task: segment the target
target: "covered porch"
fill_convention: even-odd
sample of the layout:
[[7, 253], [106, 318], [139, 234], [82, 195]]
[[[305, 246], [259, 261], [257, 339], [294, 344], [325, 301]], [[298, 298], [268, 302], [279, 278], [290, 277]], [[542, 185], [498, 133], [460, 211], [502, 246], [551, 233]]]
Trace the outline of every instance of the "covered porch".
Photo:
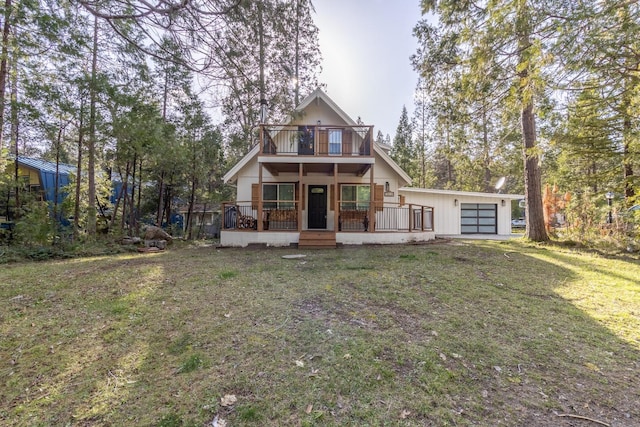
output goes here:
[[[226, 246], [246, 246], [250, 244], [263, 244], [271, 246], [287, 246], [311, 239], [308, 245], [321, 246], [319, 242], [327, 239], [332, 240], [334, 244], [380, 244], [430, 240], [435, 238], [433, 208], [421, 205], [364, 201], [342, 200], [338, 197], [341, 192], [329, 187], [331, 201], [324, 211], [313, 213], [314, 202], [298, 197], [292, 200], [247, 201], [225, 202], [222, 208], [223, 215], [222, 222], [221, 245]], [[306, 184], [299, 184], [302, 189], [295, 191], [298, 195], [305, 192], [312, 198], [313, 191], [319, 188], [324, 190], [327, 186], [310, 185], [305, 191]], [[314, 217], [321, 217], [316, 221]]]

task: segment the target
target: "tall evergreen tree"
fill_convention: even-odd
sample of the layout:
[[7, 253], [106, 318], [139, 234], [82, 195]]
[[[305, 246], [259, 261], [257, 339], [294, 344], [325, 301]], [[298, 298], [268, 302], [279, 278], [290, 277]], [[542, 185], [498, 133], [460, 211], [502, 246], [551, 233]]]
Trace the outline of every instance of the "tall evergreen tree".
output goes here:
[[564, 186], [567, 191], [580, 192], [588, 188], [595, 194], [619, 187], [616, 185], [622, 175], [622, 160], [623, 154], [617, 145], [615, 135], [616, 129], [610, 126], [609, 119], [601, 108], [603, 102], [596, 88], [581, 91], [576, 99], [568, 105], [568, 118], [565, 130], [557, 135], [555, 148], [558, 152], [556, 170], [552, 172], [551, 177]]
[[412, 179], [416, 177], [417, 171], [416, 151], [413, 138], [413, 129], [408, 117], [406, 106], [403, 106], [390, 154], [393, 159]]
[[571, 15], [564, 20], [558, 43], [563, 52], [562, 58], [566, 58], [563, 64], [570, 79], [563, 86], [581, 93], [589, 93], [590, 101], [599, 112], [589, 124], [589, 128], [600, 127], [601, 133], [609, 135], [610, 143], [616, 145], [617, 149], [610, 153], [620, 161], [622, 181], [620, 185], [611, 184], [611, 188], [623, 193], [629, 206], [636, 203], [640, 185], [640, 140], [639, 136], [640, 122], [637, 112], [640, 90], [640, 60], [637, 53], [640, 49], [640, 42], [637, 35], [640, 31], [640, 6], [637, 2], [617, 1], [606, 2], [579, 2], [575, 4]]
[[318, 45], [318, 31], [311, 17], [312, 5], [309, 0], [297, 0], [290, 2], [281, 2], [273, 0], [262, 0], [255, 2], [241, 3], [238, 8], [227, 15], [228, 26], [225, 32], [225, 42], [217, 52], [223, 62], [228, 88], [222, 100], [225, 122], [230, 133], [231, 147], [237, 156], [245, 154], [253, 142], [252, 131], [260, 121], [261, 105], [265, 101], [268, 109], [267, 122], [274, 123], [284, 121], [293, 110], [297, 98], [315, 88], [320, 57]]
[[[452, 0], [422, 0], [424, 12], [434, 12], [438, 14], [440, 25], [456, 38], [456, 45], [465, 47], [464, 52], [460, 51], [460, 61], [464, 67], [465, 78], [472, 82], [471, 87], [486, 87], [485, 81], [504, 82], [493, 93], [492, 101], [510, 106], [519, 110], [522, 136], [522, 150], [524, 170], [525, 194], [527, 206], [527, 236], [534, 241], [545, 241], [549, 239], [544, 224], [540, 163], [540, 151], [537, 145], [536, 118], [536, 100], [541, 94], [546, 77], [543, 72], [547, 58], [543, 42], [553, 36], [556, 29], [552, 13], [557, 11], [560, 3], [553, 1], [535, 5], [525, 0], [509, 0], [479, 4], [472, 2], [460, 2]], [[462, 92], [467, 99], [471, 96], [469, 92]]]

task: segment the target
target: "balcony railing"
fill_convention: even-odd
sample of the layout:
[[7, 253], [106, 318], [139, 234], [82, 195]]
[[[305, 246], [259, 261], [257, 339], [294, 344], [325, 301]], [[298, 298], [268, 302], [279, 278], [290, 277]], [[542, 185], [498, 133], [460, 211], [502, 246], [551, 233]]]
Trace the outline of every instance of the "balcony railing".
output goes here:
[[[434, 231], [434, 212], [432, 207], [410, 204], [400, 205], [386, 202], [382, 207], [374, 206], [373, 221], [370, 215], [369, 202], [343, 202], [338, 202], [339, 209], [337, 231], [346, 232], [367, 232], [371, 231], [400, 232]], [[258, 218], [262, 218], [262, 231], [298, 231], [298, 201], [263, 201], [262, 215], [258, 213], [256, 202], [229, 202], [223, 203], [223, 230], [258, 231]]]
[[297, 126], [289, 125], [261, 125], [260, 130], [261, 154], [281, 155], [326, 156], [371, 156], [373, 126], [352, 126], [306, 125]]

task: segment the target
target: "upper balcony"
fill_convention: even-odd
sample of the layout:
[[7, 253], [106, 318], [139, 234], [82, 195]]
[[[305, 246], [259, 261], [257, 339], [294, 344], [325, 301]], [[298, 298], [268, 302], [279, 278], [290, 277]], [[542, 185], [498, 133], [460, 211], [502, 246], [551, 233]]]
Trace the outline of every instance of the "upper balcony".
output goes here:
[[372, 155], [373, 126], [360, 125], [352, 126], [345, 126], [319, 125], [260, 125], [261, 155], [346, 157], [368, 157]]

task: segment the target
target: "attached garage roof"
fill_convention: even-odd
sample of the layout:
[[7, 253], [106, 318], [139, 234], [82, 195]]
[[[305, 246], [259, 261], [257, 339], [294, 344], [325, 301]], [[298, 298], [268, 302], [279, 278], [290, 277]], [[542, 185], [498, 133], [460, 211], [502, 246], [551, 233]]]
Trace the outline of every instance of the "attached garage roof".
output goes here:
[[516, 200], [523, 199], [524, 195], [513, 194], [495, 193], [471, 192], [449, 190], [431, 189], [408, 187], [401, 187], [398, 192], [423, 194], [444, 195], [463, 197], [463, 196], [472, 197], [481, 197], [495, 199], [503, 199]]

